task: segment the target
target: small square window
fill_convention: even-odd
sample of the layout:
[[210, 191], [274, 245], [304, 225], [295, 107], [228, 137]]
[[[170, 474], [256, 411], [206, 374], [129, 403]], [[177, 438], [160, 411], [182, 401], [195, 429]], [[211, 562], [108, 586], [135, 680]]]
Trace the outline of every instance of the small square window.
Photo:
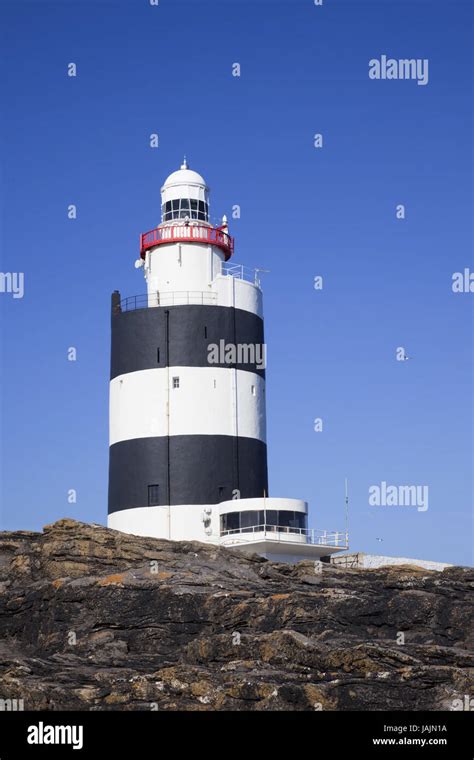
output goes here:
[[159, 506], [159, 484], [148, 485], [148, 506]]
[[180, 381], [179, 377], [173, 377], [172, 380], [172, 389], [179, 388], [180, 382]]

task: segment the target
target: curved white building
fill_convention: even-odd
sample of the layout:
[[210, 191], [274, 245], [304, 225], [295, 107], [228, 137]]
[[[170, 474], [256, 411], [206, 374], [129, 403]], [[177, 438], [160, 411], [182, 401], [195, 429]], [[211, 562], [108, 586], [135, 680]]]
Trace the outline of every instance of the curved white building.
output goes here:
[[143, 268], [148, 292], [123, 299], [116, 290], [112, 297], [112, 331], [110, 407], [109, 527], [125, 532], [178, 540], [198, 540], [252, 551], [284, 561], [294, 561], [309, 556], [317, 557], [348, 548], [346, 534], [308, 531], [306, 502], [294, 499], [277, 499], [268, 497], [265, 401], [265, 352], [261, 287], [257, 277], [246, 277], [243, 268], [229, 263], [235, 246], [225, 221], [216, 227], [209, 222], [209, 190], [204, 178], [184, 164], [169, 176], [162, 187], [162, 223], [141, 236], [139, 268]]

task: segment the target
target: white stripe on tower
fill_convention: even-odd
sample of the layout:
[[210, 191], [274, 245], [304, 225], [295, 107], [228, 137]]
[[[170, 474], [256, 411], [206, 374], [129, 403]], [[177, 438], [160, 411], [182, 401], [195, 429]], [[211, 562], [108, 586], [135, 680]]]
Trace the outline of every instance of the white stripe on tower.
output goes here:
[[[266, 441], [265, 416], [265, 380], [253, 372], [236, 370], [236, 406], [233, 397], [233, 369], [201, 367], [169, 367], [169, 435], [236, 435], [236, 429], [240, 436]], [[167, 435], [168, 372], [167, 368], [137, 371], [115, 377], [110, 384], [110, 445], [125, 440]]]

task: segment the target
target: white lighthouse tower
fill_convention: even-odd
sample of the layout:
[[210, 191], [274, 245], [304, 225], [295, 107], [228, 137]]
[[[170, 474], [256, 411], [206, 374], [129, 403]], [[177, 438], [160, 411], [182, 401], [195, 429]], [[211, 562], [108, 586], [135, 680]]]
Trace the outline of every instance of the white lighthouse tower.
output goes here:
[[129, 533], [178, 540], [197, 540], [254, 552], [283, 561], [295, 561], [310, 556], [315, 558], [348, 548], [346, 533], [308, 530], [306, 501], [268, 496], [265, 402], [265, 352], [261, 287], [256, 273], [249, 277], [243, 267], [230, 263], [234, 248], [225, 217], [218, 227], [209, 222], [209, 189], [203, 177], [184, 164], [167, 178], [161, 190], [162, 223], [140, 237], [140, 257], [135, 266], [143, 268], [148, 293], [123, 299], [116, 290], [112, 297], [112, 333], [110, 403], [109, 527]]

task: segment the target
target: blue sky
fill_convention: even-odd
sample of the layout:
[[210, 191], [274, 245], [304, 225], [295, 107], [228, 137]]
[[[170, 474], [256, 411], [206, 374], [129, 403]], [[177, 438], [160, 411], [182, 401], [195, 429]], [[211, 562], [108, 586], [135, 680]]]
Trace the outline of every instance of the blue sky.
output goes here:
[[[327, 0], [318, 8], [311, 0], [190, 2], [161, 0], [156, 8], [144, 0], [125, 2], [4, 2], [0, 3], [2, 42], [1, 272], [25, 272], [24, 299], [1, 293], [1, 524], [4, 529], [37, 529], [64, 516], [106, 523], [110, 293], [117, 288], [124, 296], [145, 292], [142, 274], [134, 270], [139, 235], [160, 222], [160, 188], [165, 176], [178, 167], [184, 153], [211, 186], [211, 215], [217, 218], [239, 203], [242, 217], [230, 223], [236, 242], [235, 262], [271, 270], [263, 279], [268, 358], [267, 395], [270, 494], [309, 500], [312, 528], [343, 529], [344, 477], [349, 478], [351, 549], [466, 564], [472, 563], [472, 294], [453, 294], [450, 277], [472, 264], [472, 3], [423, 0], [366, 2]], [[429, 83], [370, 80], [367, 62], [381, 56], [429, 59]], [[381, 483], [429, 486], [429, 508], [368, 506], [368, 487]], [[396, 347], [403, 346], [412, 360], [396, 362]], [[149, 134], [159, 133], [160, 148], [149, 148]], [[77, 220], [67, 219], [68, 204], [77, 204]], [[313, 147], [313, 134], [323, 133], [323, 149]], [[314, 291], [314, 276], [324, 276], [324, 290]], [[69, 62], [77, 63], [77, 78], [66, 76]], [[66, 361], [69, 346], [77, 348], [77, 362]], [[314, 418], [323, 418], [323, 433], [313, 431]], [[406, 219], [396, 219], [395, 207], [406, 206]], [[77, 504], [68, 504], [68, 489], [77, 490]], [[231, 76], [234, 62], [241, 63], [241, 77]]]

